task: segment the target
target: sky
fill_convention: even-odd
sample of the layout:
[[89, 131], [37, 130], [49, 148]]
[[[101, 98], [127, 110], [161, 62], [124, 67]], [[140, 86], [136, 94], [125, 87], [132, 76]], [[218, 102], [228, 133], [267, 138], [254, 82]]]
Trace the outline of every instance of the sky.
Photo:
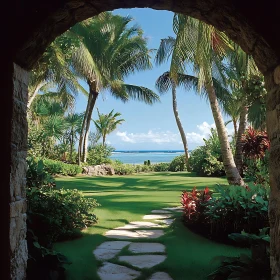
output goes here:
[[[107, 137], [107, 142], [117, 150], [184, 150], [173, 112], [171, 91], [160, 96], [161, 102], [151, 105], [135, 101], [130, 101], [125, 103], [112, 97], [107, 91], [100, 94], [95, 107], [92, 118], [97, 120], [97, 107], [101, 113], [106, 114], [113, 110], [121, 113], [121, 118], [125, 119], [125, 122], [118, 126], [116, 130]], [[178, 112], [187, 138], [189, 149], [192, 150], [198, 146], [203, 145], [203, 138], [207, 138], [211, 127], [215, 127], [210, 106], [205, 98], [198, 95], [192, 90], [187, 91], [178, 87], [177, 92]], [[113, 13], [125, 16], [129, 15], [134, 19], [133, 23], [139, 24], [144, 31], [144, 36], [148, 38], [148, 47], [152, 49], [158, 49], [161, 39], [174, 35], [172, 28], [173, 13], [166, 11], [158, 11], [150, 9], [117, 9]], [[153, 69], [137, 73], [128, 77], [125, 81], [126, 83], [144, 86], [149, 88], [157, 92], [155, 88], [155, 81], [159, 76], [169, 69], [169, 64], [167, 63], [161, 66], [154, 65]], [[84, 112], [86, 108], [86, 97], [79, 95], [77, 99], [76, 112]], [[229, 135], [232, 131], [232, 126], [228, 124]], [[93, 122], [91, 126], [91, 131], [96, 131]], [[88, 90], [87, 84], [81, 84]], [[225, 121], [230, 118], [224, 116]]]

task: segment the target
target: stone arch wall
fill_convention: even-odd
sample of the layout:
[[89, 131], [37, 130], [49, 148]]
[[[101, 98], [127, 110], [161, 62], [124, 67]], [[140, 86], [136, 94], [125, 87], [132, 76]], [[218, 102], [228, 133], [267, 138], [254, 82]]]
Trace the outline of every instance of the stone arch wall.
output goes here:
[[[270, 165], [272, 194], [270, 211], [271, 225], [271, 260], [273, 279], [280, 279], [280, 245], [278, 241], [280, 232], [280, 172], [279, 167], [280, 155], [280, 73], [278, 65], [280, 58], [280, 49], [273, 35], [278, 33], [280, 23], [275, 22], [273, 15], [275, 14], [277, 20], [277, 9], [267, 9], [271, 1], [267, 0], [265, 8], [255, 3], [253, 12], [244, 5], [244, 1], [232, 0], [131, 0], [63, 0], [35, 1], [31, 0], [22, 4], [17, 4], [15, 13], [11, 7], [11, 20], [19, 24], [12, 31], [14, 35], [10, 42], [11, 48], [5, 74], [5, 82], [0, 87], [5, 89], [7, 95], [3, 102], [9, 113], [6, 118], [4, 149], [6, 153], [4, 160], [8, 162], [3, 174], [3, 183], [5, 187], [2, 195], [4, 203], [3, 210], [5, 229], [5, 238], [1, 240], [4, 250], [5, 268], [2, 272], [6, 279], [24, 279], [27, 256], [27, 251], [25, 239], [25, 221], [26, 217], [25, 184], [24, 180], [26, 169], [25, 165], [27, 133], [26, 111], [28, 76], [28, 72], [46, 48], [55, 38], [77, 22], [105, 11], [120, 8], [149, 7], [160, 10], [168, 10], [187, 14], [213, 25], [219, 29], [224, 31], [248, 53], [253, 55], [258, 66], [265, 76], [266, 85], [269, 92], [267, 106], [268, 112], [267, 116], [268, 130], [271, 141], [271, 156]], [[269, 16], [266, 23], [259, 23], [260, 16], [265, 14]]]

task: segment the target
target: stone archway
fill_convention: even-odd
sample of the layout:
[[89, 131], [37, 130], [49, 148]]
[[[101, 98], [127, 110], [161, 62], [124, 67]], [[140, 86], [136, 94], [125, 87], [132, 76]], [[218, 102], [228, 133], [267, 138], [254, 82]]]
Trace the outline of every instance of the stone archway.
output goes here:
[[[5, 116], [3, 136], [5, 134], [4, 145], [5, 155], [3, 160], [8, 163], [3, 172], [2, 183], [4, 187], [2, 194], [3, 207], [2, 211], [5, 237], [0, 241], [5, 249], [3, 252], [5, 269], [1, 272], [7, 277], [3, 279], [24, 279], [27, 256], [25, 237], [26, 204], [24, 191], [26, 166], [25, 167], [27, 129], [26, 112], [28, 72], [49, 44], [59, 35], [76, 23], [104, 11], [120, 8], [148, 7], [156, 9], [184, 13], [204, 21], [224, 31], [248, 53], [252, 54], [259, 68], [265, 76], [266, 86], [268, 90], [267, 112], [267, 123], [269, 136], [271, 141], [270, 178], [272, 192], [270, 206], [271, 232], [271, 262], [273, 279], [280, 279], [280, 243], [278, 239], [280, 232], [280, 168], [280, 66], [278, 66], [280, 59], [280, 47], [273, 34], [278, 34], [280, 24], [277, 20], [277, 9], [273, 9], [273, 1], [266, 1], [266, 6], [259, 6], [255, 3], [253, 9], [246, 7], [240, 0], [151, 0], [64, 0], [58, 1], [51, 0], [47, 1], [19, 1], [15, 3], [16, 9], [10, 5], [10, 20], [17, 23], [16, 28], [11, 30], [13, 37], [9, 43], [8, 62], [1, 67], [8, 70], [3, 73], [5, 80], [0, 86], [7, 92], [2, 104], [7, 108], [8, 112]], [[260, 22], [260, 18], [267, 20]]]

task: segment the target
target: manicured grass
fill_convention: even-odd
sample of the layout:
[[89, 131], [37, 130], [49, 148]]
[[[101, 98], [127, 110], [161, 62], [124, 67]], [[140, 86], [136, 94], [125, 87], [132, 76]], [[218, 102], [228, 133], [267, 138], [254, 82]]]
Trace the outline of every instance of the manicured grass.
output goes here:
[[[97, 246], [108, 239], [102, 235], [108, 230], [125, 224], [131, 221], [141, 221], [143, 215], [149, 214], [151, 210], [166, 207], [179, 206], [181, 191], [185, 189], [190, 190], [195, 186], [202, 188], [206, 186], [211, 188], [216, 184], [227, 184], [226, 180], [221, 178], [213, 178], [195, 177], [194, 174], [183, 172], [177, 173], [163, 172], [159, 173], [141, 174], [132, 176], [90, 177], [60, 178], [56, 179], [58, 187], [69, 188], [71, 189], [75, 188], [83, 192], [85, 196], [95, 198], [102, 206], [98, 207], [95, 212], [99, 219], [98, 224], [85, 230], [82, 238], [56, 244], [55, 249], [65, 254], [73, 263], [67, 269], [68, 279], [99, 279], [97, 275], [97, 269], [101, 262], [94, 259], [92, 252]], [[206, 275], [216, 267], [217, 262], [213, 262], [213, 258], [221, 255], [234, 256], [246, 250], [212, 242], [189, 231], [180, 221], [180, 213], [177, 213], [177, 218], [173, 225], [166, 230], [166, 234], [162, 237], [151, 242], [159, 241], [167, 247], [167, 258], [165, 262], [152, 269], [143, 271], [146, 277], [150, 276], [154, 270], [168, 272], [174, 280], [198, 280], [206, 279]], [[123, 252], [127, 252], [125, 248]]]

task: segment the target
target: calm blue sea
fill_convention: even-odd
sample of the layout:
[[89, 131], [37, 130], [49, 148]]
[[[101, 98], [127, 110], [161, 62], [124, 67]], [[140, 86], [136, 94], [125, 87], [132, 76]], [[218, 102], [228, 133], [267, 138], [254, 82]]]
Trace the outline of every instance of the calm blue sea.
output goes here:
[[144, 162], [145, 161], [150, 160], [151, 163], [168, 162], [172, 161], [173, 158], [184, 153], [184, 151], [182, 150], [151, 150], [129, 151], [120, 151], [116, 150], [116, 152], [115, 150], [110, 158], [114, 160], [119, 160], [123, 162], [123, 163], [138, 164], [143, 164]]

